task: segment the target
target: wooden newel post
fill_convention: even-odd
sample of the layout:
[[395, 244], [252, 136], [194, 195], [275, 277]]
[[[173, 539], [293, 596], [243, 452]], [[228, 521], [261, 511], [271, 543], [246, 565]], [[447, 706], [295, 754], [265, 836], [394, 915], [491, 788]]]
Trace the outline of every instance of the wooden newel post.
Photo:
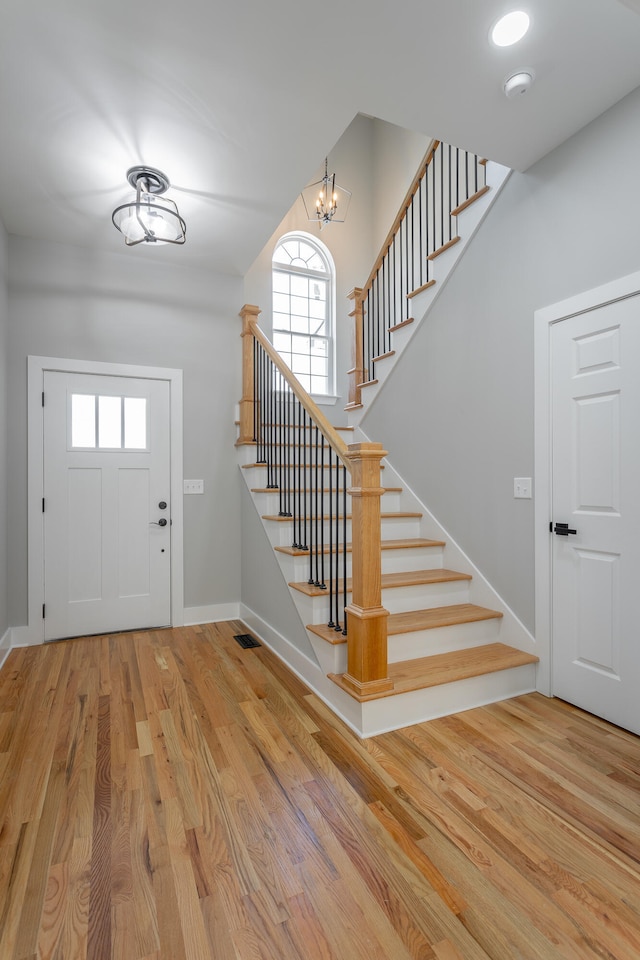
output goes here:
[[348, 371], [349, 377], [349, 401], [345, 410], [361, 406], [361, 391], [360, 384], [365, 381], [364, 368], [364, 347], [363, 342], [364, 312], [363, 289], [355, 287], [348, 295], [348, 299], [354, 301], [354, 307], [349, 316], [354, 318], [353, 329], [352, 354], [352, 368]]
[[380, 498], [384, 491], [380, 483], [380, 463], [386, 452], [379, 443], [349, 444], [347, 456], [351, 464], [351, 486], [349, 490], [352, 500], [352, 602], [346, 608], [348, 631], [348, 667], [342, 681], [363, 697], [393, 688], [393, 682], [387, 677], [387, 625], [388, 611], [381, 606], [381, 543]]
[[254, 410], [255, 406], [254, 385], [254, 339], [250, 323], [257, 323], [257, 319], [260, 313], [260, 308], [254, 305], [245, 304], [239, 314], [242, 319], [242, 396], [239, 406], [239, 431], [238, 444], [245, 444], [254, 442]]

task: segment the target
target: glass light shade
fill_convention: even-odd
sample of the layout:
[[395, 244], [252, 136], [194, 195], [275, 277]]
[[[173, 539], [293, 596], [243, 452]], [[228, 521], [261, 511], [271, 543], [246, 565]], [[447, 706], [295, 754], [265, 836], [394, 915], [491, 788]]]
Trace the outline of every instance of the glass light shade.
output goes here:
[[120, 206], [113, 211], [112, 219], [115, 226], [124, 236], [126, 245], [133, 245], [143, 242], [159, 244], [184, 244], [186, 237], [186, 223], [179, 214], [176, 204], [171, 200], [144, 192], [140, 198]]

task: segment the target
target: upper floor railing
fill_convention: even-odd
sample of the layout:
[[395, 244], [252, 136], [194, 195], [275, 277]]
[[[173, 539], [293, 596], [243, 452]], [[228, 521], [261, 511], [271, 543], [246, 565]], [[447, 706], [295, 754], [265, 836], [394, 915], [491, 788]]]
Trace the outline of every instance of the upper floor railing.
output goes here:
[[278, 516], [291, 519], [292, 538], [289, 553], [306, 561], [307, 583], [313, 592], [326, 592], [329, 602], [328, 631], [347, 639], [349, 664], [344, 679], [359, 696], [392, 688], [387, 675], [387, 612], [381, 604], [380, 470], [385, 451], [376, 443], [346, 444], [288, 368], [258, 325], [259, 308], [246, 304], [241, 311], [242, 322], [243, 391], [240, 406], [239, 444], [254, 445], [257, 463], [265, 466], [266, 489], [277, 494]]
[[476, 154], [433, 140], [410, 187], [380, 251], [365, 285], [352, 291], [354, 326], [352, 365], [349, 375], [349, 409], [361, 405], [361, 386], [375, 380], [375, 363], [391, 354], [391, 333], [411, 320], [411, 300], [432, 285], [431, 264], [442, 253], [458, 241], [456, 216], [488, 189], [485, 183], [485, 163]]

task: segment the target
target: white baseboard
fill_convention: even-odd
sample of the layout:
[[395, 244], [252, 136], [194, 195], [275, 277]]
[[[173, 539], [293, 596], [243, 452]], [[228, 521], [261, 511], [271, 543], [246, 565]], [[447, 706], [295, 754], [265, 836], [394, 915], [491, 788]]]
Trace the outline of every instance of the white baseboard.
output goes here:
[[187, 626], [229, 620], [240, 619], [240, 603], [228, 603], [226, 604], [217, 604], [189, 607], [184, 607], [184, 625]]
[[0, 640], [0, 667], [3, 665], [8, 656], [8, 655], [12, 648], [11, 635], [12, 633], [11, 628], [8, 628], [3, 636]]

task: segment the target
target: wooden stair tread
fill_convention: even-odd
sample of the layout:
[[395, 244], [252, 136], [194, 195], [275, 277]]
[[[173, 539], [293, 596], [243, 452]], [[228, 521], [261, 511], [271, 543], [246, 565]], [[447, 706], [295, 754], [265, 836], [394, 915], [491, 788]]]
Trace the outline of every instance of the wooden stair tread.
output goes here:
[[392, 333], [414, 322], [414, 318], [409, 318], [400, 322], [389, 328], [389, 332]]
[[358, 388], [362, 388], [375, 385], [378, 383], [378, 379], [370, 379], [372, 380], [364, 381], [362, 382], [357, 384]]
[[380, 361], [395, 356], [395, 350], [391, 350], [387, 352], [372, 358], [372, 364]]
[[[472, 579], [471, 575], [443, 568], [437, 568], [417, 571], [386, 573], [381, 575], [382, 590], [394, 588], [452, 582]], [[300, 582], [290, 582], [288, 586], [310, 597], [327, 595], [327, 590], [305, 581]], [[341, 593], [343, 589], [343, 581], [339, 580], [337, 586], [337, 592]], [[347, 592], [351, 592], [352, 580], [347, 578]]]
[[[242, 464], [242, 469], [250, 469], [259, 468], [268, 469], [269, 465], [265, 462], [250, 462], [252, 463]], [[287, 470], [287, 465], [283, 463], [284, 464], [272, 464], [272, 468], [275, 473], [281, 466], [283, 470]], [[307, 470], [315, 469], [316, 465], [310, 462], [299, 466]], [[330, 466], [327, 462], [322, 468], [319, 464], [317, 469], [335, 469], [335, 463]], [[251, 446], [255, 445], [254, 440], [242, 445], [247, 445]], [[385, 469], [385, 464], [381, 462], [380, 467], [381, 471]], [[293, 463], [288, 466], [292, 471], [294, 468]], [[296, 465], [295, 469], [297, 469], [299, 465]], [[280, 488], [272, 488], [276, 490]]]
[[[381, 541], [381, 550], [410, 549], [425, 547], [442, 547], [446, 545], [444, 541], [429, 540], [421, 538], [409, 538], [397, 540], [385, 540]], [[273, 550], [294, 556], [307, 556], [310, 551], [287, 546], [275, 546]], [[347, 543], [346, 548], [347, 552], [351, 552], [351, 543]], [[326, 545], [323, 552], [326, 554], [330, 552], [330, 548]]]
[[[258, 488], [251, 488], [251, 493], [256, 493], [277, 494], [281, 492], [281, 488], [277, 487], [262, 487]], [[383, 487], [383, 493], [401, 493], [403, 489], [402, 487]], [[282, 488], [282, 492], [294, 494], [294, 490], [291, 488]], [[326, 487], [320, 492], [328, 493], [330, 492], [330, 488]], [[331, 488], [334, 493], [335, 493], [335, 488]]]
[[436, 282], [435, 279], [431, 279], [414, 290], [406, 294], [407, 299], [411, 299], [416, 296], [433, 286]]
[[[391, 614], [387, 617], [387, 637], [429, 629], [441, 628], [493, 619], [500, 619], [504, 615], [500, 612], [472, 604], [458, 604]], [[331, 643], [342, 642], [331, 638], [331, 629], [324, 624], [307, 625], [307, 629]]]
[[[422, 514], [418, 512], [401, 511], [381, 512], [380, 519], [422, 519]], [[262, 520], [281, 522], [294, 520], [293, 516], [269, 515], [262, 515]], [[341, 521], [345, 519], [342, 515], [332, 517], [329, 515], [323, 515], [323, 521], [328, 521], [337, 519]], [[349, 512], [345, 518], [350, 521], [353, 517]], [[305, 519], [309, 520], [309, 517], [303, 518], [298, 517], [298, 519]]]
[[433, 261], [453, 246], [459, 242], [460, 238], [459, 236], [455, 236], [428, 255], [427, 258], [428, 261]]
[[457, 216], [470, 206], [474, 202], [487, 193], [490, 189], [490, 185], [485, 185], [451, 211], [451, 216]]
[[392, 689], [375, 695], [356, 696], [350, 687], [344, 683], [342, 675], [329, 674], [329, 678], [360, 702], [400, 694], [453, 682], [538, 662], [539, 657], [500, 643], [495, 643], [477, 647], [470, 648], [413, 660], [389, 664], [388, 675], [394, 685]]
[[462, 624], [492, 619], [499, 619], [503, 617], [502, 612], [472, 604], [456, 604], [392, 614], [388, 616], [387, 631], [389, 636], [399, 634]]

